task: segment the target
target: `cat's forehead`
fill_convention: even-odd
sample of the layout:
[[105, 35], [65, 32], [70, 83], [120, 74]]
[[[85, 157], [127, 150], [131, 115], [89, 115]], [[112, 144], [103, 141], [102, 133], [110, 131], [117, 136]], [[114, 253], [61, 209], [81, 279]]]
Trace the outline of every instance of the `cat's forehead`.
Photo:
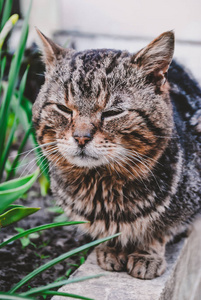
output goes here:
[[[122, 97], [120, 97], [122, 87], [125, 87], [125, 81], [128, 86], [128, 68], [130, 61], [130, 54], [126, 51], [103, 49], [99, 49], [95, 50], [89, 50], [81, 52], [74, 52], [72, 56], [66, 62], [65, 58], [58, 68], [59, 76], [61, 84], [65, 87], [68, 101], [74, 105], [81, 107], [82, 105], [82, 109], [88, 109], [89, 106], [95, 110], [99, 107], [106, 107], [106, 105], [111, 105], [112, 103], [119, 104]], [[123, 94], [125, 94], [124, 90]]]
[[109, 65], [112, 67], [110, 64], [112, 60], [113, 64], [113, 67], [115, 67], [115, 63], [118, 63], [118, 59], [120, 61], [121, 59], [129, 56], [129, 52], [125, 51], [110, 49], [89, 49], [91, 50], [87, 50], [79, 52], [75, 52], [72, 56], [70, 62], [71, 66], [73, 67], [72, 70], [73, 71], [78, 68], [83, 67], [83, 68], [86, 73], [91, 70], [93, 69], [100, 68], [105, 68], [106, 72], [110, 71], [112, 71], [107, 69]]
[[[95, 80], [99, 78], [103, 78], [107, 77], [117, 68], [123, 68], [123, 64], [130, 61], [130, 54], [126, 51], [115, 50], [107, 49], [93, 49], [91, 50], [87, 50], [80, 52], [73, 52], [71, 56], [68, 56], [68, 60], [64, 55], [63, 59], [58, 61], [57, 68], [57, 72], [67, 81], [78, 81], [79, 80], [87, 82], [87, 80]], [[104, 85], [104, 82], [101, 83]]]

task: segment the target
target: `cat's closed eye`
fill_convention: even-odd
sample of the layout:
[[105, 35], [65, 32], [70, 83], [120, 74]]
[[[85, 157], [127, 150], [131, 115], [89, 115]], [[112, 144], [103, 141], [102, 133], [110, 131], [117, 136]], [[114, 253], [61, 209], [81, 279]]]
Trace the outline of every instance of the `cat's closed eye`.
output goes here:
[[102, 113], [101, 118], [103, 120], [107, 118], [119, 115], [125, 112], [123, 111], [125, 110], [108, 110], [110, 111], [106, 111]]
[[64, 112], [72, 115], [73, 112], [71, 112], [73, 111], [64, 105], [58, 104], [57, 103], [57, 108], [62, 111]]

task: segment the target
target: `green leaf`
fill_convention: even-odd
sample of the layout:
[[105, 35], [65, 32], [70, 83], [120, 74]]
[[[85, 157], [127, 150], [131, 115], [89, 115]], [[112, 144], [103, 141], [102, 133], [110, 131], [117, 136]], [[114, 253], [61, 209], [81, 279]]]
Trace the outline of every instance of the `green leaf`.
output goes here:
[[29, 235], [29, 238], [32, 239], [37, 239], [41, 236], [37, 233], [33, 233]]
[[6, 65], [6, 56], [4, 56], [2, 60], [0, 62], [1, 69], [0, 74], [0, 85], [3, 78], [4, 73]]
[[[28, 21], [30, 13], [31, 7], [31, 1], [30, 4], [29, 9], [24, 22], [23, 25], [22, 32], [20, 40], [18, 47], [11, 64], [8, 77], [8, 85], [3, 97], [1, 106], [0, 115], [0, 133], [1, 131], [0, 140], [0, 153], [4, 152], [3, 151], [6, 134], [7, 123], [8, 119], [8, 115], [10, 104], [14, 91], [18, 78], [18, 76], [25, 47], [28, 34]], [[2, 177], [2, 171], [0, 168], [1, 175]], [[9, 2], [6, 2], [6, 6], [7, 4]]]
[[[24, 97], [22, 97], [22, 100], [19, 106], [18, 94], [19, 95], [16, 91], [12, 98], [11, 105], [10, 103], [11, 108], [14, 112], [16, 115], [20, 116], [20, 122], [22, 125], [24, 130], [27, 131], [27, 127], [28, 128], [32, 125], [31, 120], [30, 110], [32, 106], [30, 107], [29, 107], [31, 104], [27, 98], [26, 101]], [[5, 89], [5, 84], [4, 87]]]
[[1, 96], [2, 82], [2, 81], [6, 65], [6, 57], [5, 55], [1, 61], [1, 51], [0, 53], [0, 70], [1, 68], [0, 73], [0, 94]]
[[25, 232], [25, 229], [24, 229], [20, 227], [15, 227], [15, 230], [19, 233], [21, 233]]
[[66, 222], [68, 221], [68, 218], [65, 213], [64, 213], [60, 215], [55, 217], [54, 218], [53, 220], [55, 223]]
[[52, 283], [45, 286], [43, 286], [35, 288], [32, 289], [27, 292], [21, 293], [21, 295], [26, 296], [32, 295], [36, 294], [35, 295], [48, 290], [54, 288], [64, 285], [78, 282], [88, 280], [93, 278], [97, 278], [105, 275], [107, 274], [99, 274], [97, 275], [87, 276], [85, 277], [69, 279], [64, 280], [57, 282]]
[[4, 0], [0, 0], [0, 13], [1, 15], [2, 11]]
[[57, 206], [55, 206], [47, 208], [47, 211], [52, 213], [63, 214], [64, 212], [64, 211], [61, 207]]
[[16, 235], [0, 244], [0, 249], [6, 245], [24, 236], [26, 236], [32, 233], [37, 232], [44, 230], [53, 228], [61, 226], [67, 226], [81, 224], [87, 223], [88, 222], [80, 221], [76, 221], [72, 222], [67, 222], [55, 223], [47, 224], [35, 227], [36, 228], [30, 228], [32, 229], [25, 230], [21, 228], [14, 228], [20, 233]]
[[40, 208], [25, 207], [24, 205], [24, 207], [20, 207], [11, 209], [0, 215], [0, 228], [3, 227], [5, 227], [14, 223], [29, 215], [34, 213], [38, 211]]
[[2, 300], [6, 299], [4, 300], [34, 300], [33, 298], [20, 296], [21, 295], [16, 294], [10, 295], [12, 294], [0, 292], [0, 299]]
[[11, 30], [15, 24], [18, 20], [19, 19], [19, 15], [15, 14], [11, 16], [5, 24], [1, 32], [0, 33], [0, 49], [1, 51], [4, 42], [8, 34]]
[[[17, 103], [17, 107], [18, 107], [15, 113], [14, 123], [11, 130], [10, 134], [4, 147], [4, 150], [0, 159], [0, 176], [1, 178], [8, 156], [13, 140], [16, 129], [17, 129], [18, 121], [19, 120], [21, 119], [21, 115], [19, 113], [19, 108], [21, 104], [22, 97], [24, 92], [29, 68], [29, 66], [28, 66], [22, 78], [19, 89]], [[27, 131], [26, 129], [25, 133]]]
[[26, 237], [24, 237], [20, 239], [20, 241], [22, 245], [23, 249], [24, 248], [30, 244], [30, 239]]
[[[30, 66], [28, 66], [22, 78], [19, 89], [17, 103], [17, 107], [18, 107], [15, 113], [15, 117], [13, 126], [12, 127], [11, 132], [7, 141], [1, 158], [1, 162], [0, 169], [3, 171], [5, 164], [7, 160], [8, 156], [13, 140], [14, 136], [18, 123], [18, 122], [21, 118], [21, 116], [19, 113], [19, 109], [21, 104], [22, 98], [25, 88], [27, 78], [29, 67]], [[19, 146], [22, 147], [25, 145], [25, 144], [27, 140], [30, 133], [30, 129], [26, 129], [25, 132], [25, 137], [24, 137], [21, 145]], [[12, 165], [12, 167], [17, 165], [19, 156], [17, 155]], [[12, 169], [11, 172], [11, 176], [13, 172], [14, 174], [14, 169]], [[9, 172], [7, 178], [10, 179], [10, 175]], [[19, 154], [19, 151], [22, 149], [19, 149], [18, 152]]]
[[80, 259], [80, 265], [84, 264], [85, 260], [86, 259], [82, 256]]
[[91, 247], [93, 247], [99, 244], [107, 241], [120, 235], [120, 233], [118, 233], [112, 236], [100, 239], [96, 241], [91, 242], [77, 248], [66, 253], [65, 253], [41, 266], [30, 273], [26, 276], [10, 290], [10, 294], [14, 292], [30, 280], [42, 272], [60, 262], [78, 253]]
[[95, 299], [84, 297], [79, 295], [62, 292], [52, 291], [46, 291], [41, 293], [44, 295], [52, 295], [61, 296], [74, 298], [78, 299], [89, 300], [93, 300]]
[[0, 185], [0, 213], [3, 213], [4, 211], [8, 206], [9, 205], [17, 199], [23, 194], [30, 188], [37, 178], [39, 174], [39, 169], [37, 169], [34, 173], [24, 177], [8, 181], [1, 184]]
[[[19, 109], [19, 113], [21, 117], [20, 116], [20, 121], [25, 131], [28, 129], [26, 128], [32, 128], [33, 126], [31, 121], [32, 117], [32, 105], [28, 99], [24, 97], [23, 98], [20, 107], [18, 107], [17, 102], [17, 94], [15, 94], [11, 103], [11, 107], [16, 114], [17, 110], [18, 109]], [[38, 158], [38, 162], [37, 163], [40, 168], [43, 175], [45, 175], [46, 178], [49, 182], [48, 166], [47, 161], [42, 155], [42, 152], [37, 142], [36, 137], [33, 131], [31, 131], [30, 136], [33, 147], [35, 147], [35, 152]]]
[[68, 277], [69, 277], [72, 272], [72, 269], [71, 268], [67, 270], [65, 276]]
[[17, 205], [13, 204], [15, 205], [12, 204], [8, 206], [4, 211], [4, 213], [7, 211], [11, 210], [10, 209], [23, 207], [25, 206], [21, 205]]
[[10, 178], [14, 177], [16, 170], [17, 165], [18, 167], [20, 156], [29, 137], [32, 129], [32, 127], [30, 127], [26, 132], [22, 141], [18, 149], [18, 152], [11, 165], [9, 169], [8, 174], [6, 178], [6, 181], [12, 179]]
[[1, 31], [2, 29], [9, 18], [11, 13], [12, 5], [12, 0], [7, 0], [6, 2], [5, 0], [5, 5], [2, 17], [0, 28]]
[[48, 191], [50, 187], [50, 181], [42, 174], [39, 179], [39, 181], [41, 193], [42, 196], [46, 196], [48, 193]]

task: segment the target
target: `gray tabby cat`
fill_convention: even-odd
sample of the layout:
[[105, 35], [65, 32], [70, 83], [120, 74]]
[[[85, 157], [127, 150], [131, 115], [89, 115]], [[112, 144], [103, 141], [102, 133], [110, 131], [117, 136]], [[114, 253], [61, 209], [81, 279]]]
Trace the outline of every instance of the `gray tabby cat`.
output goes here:
[[[82, 230], [95, 239], [121, 232], [120, 236], [107, 243], [97, 247], [97, 260], [102, 269], [119, 271], [126, 270], [132, 276], [145, 279], [150, 279], [161, 275], [166, 269], [165, 254], [166, 244], [176, 235], [187, 229], [200, 209], [201, 203], [201, 91], [199, 87], [181, 67], [172, 61], [174, 46], [174, 32], [165, 32], [136, 54], [131, 54], [126, 51], [105, 49], [77, 52], [71, 49], [64, 49], [54, 43], [38, 31], [44, 47], [44, 61], [46, 65], [45, 81], [33, 107], [33, 120], [36, 130], [37, 138], [50, 165], [51, 185], [54, 194], [68, 216], [73, 220], [82, 220], [91, 222], [81, 225]], [[169, 78], [167, 82], [167, 69], [169, 68]]]

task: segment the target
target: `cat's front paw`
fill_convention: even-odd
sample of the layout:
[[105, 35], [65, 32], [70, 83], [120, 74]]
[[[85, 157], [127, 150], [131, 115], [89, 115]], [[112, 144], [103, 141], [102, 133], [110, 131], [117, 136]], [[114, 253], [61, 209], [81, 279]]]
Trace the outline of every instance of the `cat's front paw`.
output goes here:
[[155, 255], [151, 254], [144, 254], [136, 252], [128, 255], [127, 270], [128, 274], [134, 277], [142, 279], [152, 279], [159, 276], [163, 274], [166, 268], [166, 262], [164, 256]]
[[117, 251], [115, 248], [113, 248], [101, 245], [102, 246], [97, 247], [96, 249], [97, 261], [101, 268], [102, 268], [108, 271], [122, 271], [126, 270], [127, 256], [127, 254], [126, 253]]

